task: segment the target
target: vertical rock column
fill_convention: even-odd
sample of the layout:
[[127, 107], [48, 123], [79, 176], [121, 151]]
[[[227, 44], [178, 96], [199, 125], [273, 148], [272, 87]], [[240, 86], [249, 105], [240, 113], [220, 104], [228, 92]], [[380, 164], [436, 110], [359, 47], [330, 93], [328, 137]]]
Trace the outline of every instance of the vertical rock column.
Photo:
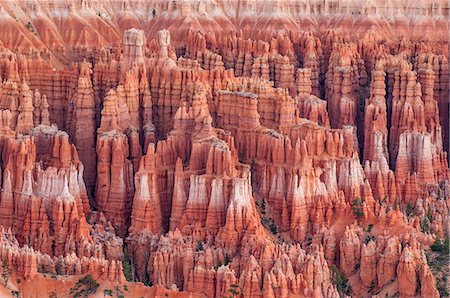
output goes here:
[[275, 71], [276, 77], [275, 82], [275, 86], [278, 88], [284, 88], [291, 89], [294, 85], [294, 66], [290, 64], [290, 59], [286, 56], [284, 56], [278, 55], [276, 59]]
[[[448, 59], [443, 55], [440, 59], [441, 61], [439, 77], [440, 79], [440, 83], [439, 90], [440, 88], [439, 109], [439, 113], [441, 120], [441, 124], [443, 128], [443, 138], [444, 150], [449, 153], [450, 149], [450, 116], [449, 79], [449, 66]], [[436, 87], [436, 81], [435, 83], [435, 89]], [[448, 156], [450, 159], [450, 154]]]
[[421, 87], [420, 83], [417, 83], [417, 76], [416, 72], [409, 70], [406, 66], [402, 66], [402, 68], [395, 73], [395, 78], [393, 94], [391, 124], [389, 146], [389, 154], [391, 158], [391, 165], [395, 167], [401, 133], [407, 131], [412, 131], [423, 132], [425, 128], [424, 103], [423, 105]]
[[256, 57], [252, 66], [252, 72], [251, 76], [254, 77], [260, 77], [265, 80], [270, 80], [270, 77], [269, 72], [270, 74], [269, 65], [269, 58], [267, 52], [266, 54]]
[[118, 100], [115, 92], [111, 90], [105, 99], [101, 119], [101, 125], [97, 132], [98, 136], [96, 149], [98, 157], [97, 171], [96, 200], [97, 206], [112, 223], [118, 235], [124, 238], [129, 224], [133, 193], [133, 166], [129, 159], [129, 151], [128, 138], [119, 127], [118, 122], [119, 110]]
[[159, 234], [162, 230], [162, 221], [157, 181], [158, 175], [156, 167], [156, 161], [157, 157], [154, 151], [155, 147], [152, 143], [147, 150], [147, 155], [141, 158], [139, 168], [135, 176], [135, 183], [136, 191], [133, 202], [133, 207], [130, 231], [130, 234], [140, 233], [144, 230], [153, 234]]
[[49, 107], [46, 96], [45, 95], [41, 96], [40, 92], [36, 89], [34, 93], [33, 101], [34, 111], [34, 122], [36, 125], [41, 124], [46, 125], [50, 125], [48, 107], [49, 109]]
[[385, 97], [386, 93], [385, 79], [386, 73], [381, 69], [381, 65], [372, 72], [372, 81], [370, 98], [368, 100], [365, 113], [364, 151], [363, 155], [365, 160], [376, 161], [380, 159], [380, 155], [385, 157], [386, 161], [388, 160], [388, 156], [387, 143], [388, 139], [387, 122], [387, 114]]
[[329, 101], [329, 110], [331, 125], [335, 128], [341, 128], [346, 125], [355, 125], [355, 121], [357, 116], [357, 112], [359, 104], [353, 93], [354, 69], [351, 63], [351, 58], [344, 56], [339, 59], [339, 64], [334, 68], [332, 86], [329, 86], [333, 92]]
[[181, 71], [177, 66], [174, 55], [169, 56], [170, 38], [169, 30], [160, 30], [157, 35], [157, 40], [159, 49], [157, 55], [149, 61], [149, 74], [152, 100], [155, 107], [153, 116], [153, 120], [159, 137], [164, 137], [171, 130], [173, 117], [179, 105], [181, 97], [181, 89], [182, 75]]
[[328, 116], [327, 107], [327, 102], [323, 100], [312, 94], [313, 90], [312, 85], [312, 79], [311, 81], [312, 72], [310, 68], [298, 68], [297, 71], [296, 80], [297, 94], [298, 94], [295, 100], [298, 107], [300, 117], [305, 118], [318, 123], [326, 127], [330, 127], [330, 121]]
[[32, 94], [27, 85], [23, 83], [20, 90], [19, 109], [19, 113], [17, 118], [16, 131], [20, 133], [28, 133], [30, 129], [34, 128], [33, 119], [33, 110], [34, 110], [32, 98]]
[[434, 98], [434, 90], [435, 74], [431, 67], [427, 67], [427, 65], [423, 65], [418, 71], [418, 80], [421, 84], [422, 90], [422, 100], [424, 104], [425, 123], [427, 130], [431, 135], [432, 141], [436, 146], [438, 150], [442, 150], [443, 146], [442, 139], [442, 128], [440, 124], [438, 102]]
[[69, 129], [69, 133], [78, 150], [79, 157], [84, 166], [84, 178], [88, 192], [88, 194], [92, 194], [95, 188], [96, 174], [96, 159], [94, 143], [95, 131], [95, 123], [94, 110], [95, 106], [94, 101], [94, 93], [92, 85], [91, 76], [92, 71], [90, 64], [85, 61], [80, 66], [80, 72], [75, 91], [69, 103], [68, 118], [67, 126]]
[[317, 52], [316, 46], [320, 49], [320, 40], [315, 40], [311, 36], [306, 43], [305, 55], [304, 60], [304, 65], [303, 67], [311, 69], [311, 80], [312, 88], [311, 93], [319, 97], [320, 97], [322, 86], [320, 86], [320, 53]]
[[297, 94], [299, 98], [303, 98], [307, 97], [312, 93], [312, 89], [311, 74], [312, 74], [311, 69], [307, 68], [299, 68], [301, 69], [297, 69], [296, 80], [297, 90]]
[[144, 64], [144, 60], [145, 56], [144, 53], [145, 35], [143, 31], [133, 28], [125, 31], [123, 39], [124, 51], [123, 49], [122, 68], [125, 70], [131, 69], [134, 64]]

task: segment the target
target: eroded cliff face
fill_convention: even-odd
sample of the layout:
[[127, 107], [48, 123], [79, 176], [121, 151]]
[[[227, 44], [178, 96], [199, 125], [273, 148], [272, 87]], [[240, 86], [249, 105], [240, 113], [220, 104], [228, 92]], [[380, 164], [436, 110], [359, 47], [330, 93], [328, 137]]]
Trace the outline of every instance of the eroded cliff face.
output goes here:
[[449, 233], [450, 172], [448, 166], [448, 24], [442, 19], [449, 16], [449, 4], [442, 1], [368, 3], [359, 1], [202, 1], [118, 2], [84, 1], [74, 3], [38, 1], [25, 3], [10, 1], [0, 4], [0, 149], [1, 153], [0, 232], [0, 259], [28, 282], [45, 273], [64, 275], [88, 274], [105, 283], [125, 283], [125, 277], [173, 295], [264, 297], [322, 297], [387, 295], [439, 297], [439, 290], [425, 253]]

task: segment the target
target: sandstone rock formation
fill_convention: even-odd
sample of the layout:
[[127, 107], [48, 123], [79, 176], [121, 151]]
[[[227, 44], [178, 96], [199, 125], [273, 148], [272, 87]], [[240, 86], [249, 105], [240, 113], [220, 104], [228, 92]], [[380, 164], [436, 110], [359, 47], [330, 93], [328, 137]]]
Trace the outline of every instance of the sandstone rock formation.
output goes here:
[[[281, 297], [386, 297], [436, 297], [445, 295], [441, 271], [432, 259], [445, 244], [449, 231], [450, 173], [448, 163], [449, 138], [448, 29], [449, 4], [444, 1], [152, 1], [82, 1], [3, 1], [0, 5], [0, 232], [0, 260], [24, 283], [5, 285], [8, 294], [13, 288], [26, 291], [29, 283], [46, 281], [46, 274], [59, 275], [51, 282], [62, 289], [77, 276], [90, 275], [101, 283], [101, 290], [126, 284], [132, 296]], [[29, 296], [47, 296], [39, 292]]]

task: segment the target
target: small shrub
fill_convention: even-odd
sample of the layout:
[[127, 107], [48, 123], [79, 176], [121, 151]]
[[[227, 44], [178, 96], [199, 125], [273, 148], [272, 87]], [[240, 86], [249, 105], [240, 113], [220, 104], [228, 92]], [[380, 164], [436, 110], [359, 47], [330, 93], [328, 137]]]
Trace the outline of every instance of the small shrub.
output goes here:
[[344, 274], [345, 273], [340, 272], [338, 268], [334, 265], [332, 265], [330, 269], [331, 270], [331, 274], [332, 282], [336, 287], [338, 291], [341, 295], [345, 295], [350, 296], [351, 294], [351, 288], [349, 284], [348, 286], [348, 280]]
[[426, 218], [422, 220], [420, 224], [422, 232], [427, 233], [429, 232], [429, 222], [428, 218]]
[[353, 214], [358, 218], [364, 216], [364, 213], [362, 209], [363, 203], [364, 201], [358, 198], [355, 198], [353, 201], [353, 207], [352, 205]]
[[62, 275], [64, 274], [63, 261], [61, 254], [58, 258], [58, 260], [56, 266], [56, 271], [57, 275]]
[[398, 210], [399, 206], [399, 199], [397, 199], [394, 203], [393, 208], [394, 210]]
[[272, 234], [277, 234], [278, 230], [278, 228], [275, 223], [273, 219], [271, 218], [261, 217], [261, 224], [271, 231]]
[[411, 203], [408, 202], [405, 210], [405, 214], [409, 217], [413, 212], [413, 208], [411, 204]]
[[266, 214], [265, 207], [266, 209], [265, 202], [264, 200], [257, 200], [256, 202], [257, 206], [261, 209], [261, 214], [264, 214], [262, 215]]
[[255, 168], [256, 163], [254, 158], [253, 157], [250, 165], [250, 170], [253, 174], [253, 172]]
[[439, 292], [441, 297], [449, 297], [449, 292], [447, 290], [447, 276], [443, 276], [443, 279], [438, 281], [436, 285], [437, 288]]
[[[153, 285], [150, 279], [150, 276], [148, 272], [147, 273], [147, 269], [144, 276], [143, 284], [144, 282], [144, 285], [148, 286], [152, 286]], [[148, 261], [146, 262], [147, 264], [148, 266]]]
[[205, 250], [204, 249], [204, 245], [202, 241], [198, 240], [196, 244], [196, 250], [197, 252]]
[[241, 287], [240, 289], [239, 285], [235, 284], [231, 284], [230, 287], [230, 289], [228, 289], [228, 293], [230, 293], [230, 294], [229, 298], [232, 298], [240, 295], [241, 293]]
[[87, 275], [86, 277], [80, 278], [74, 286], [74, 287], [70, 289], [70, 294], [75, 298], [82, 297], [86, 297], [96, 292], [99, 286], [99, 283], [94, 280], [91, 275]]
[[265, 202], [264, 200], [257, 200], [256, 203], [259, 208], [261, 215], [266, 215], [266, 209], [265, 211], [266, 207]]
[[375, 286], [375, 281], [372, 281], [371, 285], [370, 286], [369, 293], [373, 295], [374, 294]]
[[435, 252], [441, 252], [443, 249], [443, 244], [441, 240], [440, 239], [439, 234], [436, 234], [436, 239], [432, 245], [430, 247], [431, 250]]
[[376, 240], [376, 237], [372, 235], [368, 235], [370, 236], [366, 236], [365, 239], [365, 244], [368, 244], [371, 240], [374, 241]]
[[124, 295], [120, 287], [118, 286], [116, 286], [116, 297], [118, 298], [122, 298], [120, 297], [124, 298]]
[[433, 222], [433, 217], [431, 211], [432, 210], [428, 210], [427, 214], [427, 218], [429, 222], [429, 223]]
[[54, 290], [50, 292], [49, 298], [58, 298], [56, 291], [57, 290]]
[[20, 292], [15, 290], [14, 290], [12, 291], [11, 292], [12, 296], [17, 298], [21, 297]]
[[443, 196], [442, 198], [441, 189], [439, 186], [437, 190], [437, 195], [436, 199], [438, 200], [442, 200]]
[[444, 249], [445, 250], [443, 250], [446, 255], [449, 255], [450, 253], [450, 239], [448, 235], [446, 235], [444, 239], [444, 244], [443, 242]]
[[435, 241], [430, 247], [431, 250], [435, 252], [443, 252], [448, 255], [450, 252], [450, 241], [448, 236], [445, 237], [443, 241], [439, 236], [438, 233]]
[[367, 232], [370, 233], [371, 233], [373, 226], [373, 224], [369, 224], [367, 228]]
[[216, 270], [223, 265], [222, 264], [222, 263], [219, 259], [216, 264]]
[[123, 285], [123, 289], [126, 291], [128, 291], [128, 286], [127, 285]]
[[224, 265], [227, 266], [231, 261], [228, 255], [229, 254], [225, 254], [224, 261]]
[[274, 234], [277, 234], [278, 230], [277, 226], [275, 225], [273, 221], [272, 221], [269, 227], [271, 232]]
[[113, 291], [110, 289], [105, 289], [104, 292], [105, 297], [107, 295], [113, 297]]
[[2, 277], [5, 283], [5, 286], [9, 285], [8, 284], [9, 278], [12, 273], [12, 269], [8, 266], [7, 262], [4, 260], [2, 263]]
[[123, 272], [126, 280], [129, 281], [134, 281], [133, 278], [133, 272], [132, 267], [127, 251], [125, 251], [124, 256], [124, 258], [122, 262]]

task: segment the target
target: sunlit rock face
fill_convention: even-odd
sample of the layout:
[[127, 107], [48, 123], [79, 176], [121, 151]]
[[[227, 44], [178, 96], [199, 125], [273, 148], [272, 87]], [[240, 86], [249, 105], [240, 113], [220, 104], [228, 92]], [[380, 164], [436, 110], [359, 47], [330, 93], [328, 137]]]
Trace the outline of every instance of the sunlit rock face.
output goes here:
[[356, 297], [444, 297], [443, 278], [448, 273], [433, 260], [445, 251], [445, 238], [449, 231], [450, 172], [448, 165], [449, 135], [449, 5], [447, 1], [359, 1], [315, 0], [259, 1], [254, 0], [140, 1], [11, 1], [0, 2], [0, 257], [2, 273], [15, 277], [0, 284], [0, 297], [18, 289], [22, 297], [49, 297], [53, 288], [63, 297], [73, 296], [76, 282], [84, 275], [92, 276], [106, 296], [113, 287], [132, 297], [341, 297], [345, 295]]

